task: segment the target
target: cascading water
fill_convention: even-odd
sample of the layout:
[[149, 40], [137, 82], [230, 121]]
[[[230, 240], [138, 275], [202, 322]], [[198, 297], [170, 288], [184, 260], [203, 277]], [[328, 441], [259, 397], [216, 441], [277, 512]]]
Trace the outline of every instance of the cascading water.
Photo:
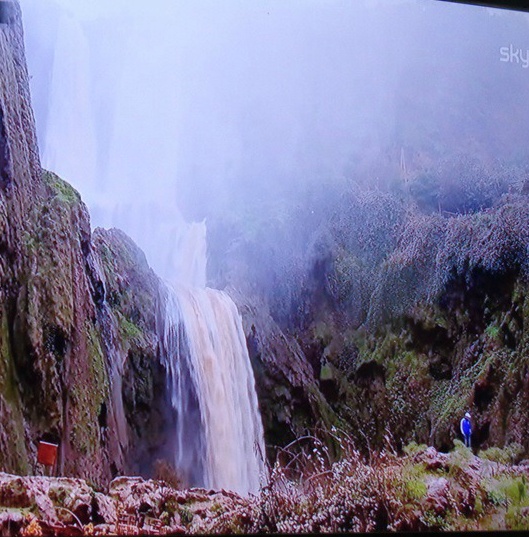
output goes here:
[[[40, 41], [48, 43], [53, 33], [49, 69], [41, 70], [51, 81], [51, 90], [45, 99], [39, 92], [48, 82], [41, 80], [33, 85], [34, 94], [41, 95], [36, 111], [44, 166], [58, 172], [77, 187], [90, 207], [93, 223], [107, 227], [114, 226], [124, 229], [145, 252], [151, 266], [167, 283], [159, 298], [157, 316], [160, 356], [168, 375], [167, 379], [176, 416], [174, 440], [175, 465], [191, 485], [230, 489], [243, 494], [257, 491], [265, 475], [263, 429], [241, 319], [236, 307], [227, 294], [206, 287], [206, 260], [205, 223], [186, 224], [176, 207], [174, 195], [177, 161], [178, 102], [173, 101], [179, 70], [167, 67], [167, 60], [181, 49], [175, 45], [171, 12], [176, 24], [182, 24], [174, 3], [162, 1], [155, 10], [143, 2], [91, 2], [49, 1], [41, 12], [41, 0], [22, 0], [26, 10], [26, 30], [34, 46], [28, 46], [29, 59], [36, 56], [35, 69], [40, 65], [43, 47], [37, 46]], [[104, 46], [114, 42], [115, 34], [122, 38], [120, 47]]]
[[168, 374], [173, 406], [177, 416], [175, 440], [175, 465], [182, 473], [188, 483], [216, 489], [225, 488], [244, 494], [257, 491], [265, 478], [263, 430], [256, 395], [254, 378], [245, 342], [241, 319], [233, 302], [225, 293], [216, 290], [167, 286], [160, 298], [158, 317], [158, 329], [161, 336], [160, 353]]
[[255, 381], [247, 349], [241, 318], [234, 303], [226, 293], [205, 287], [205, 223], [188, 225], [188, 238], [179, 242], [186, 247], [186, 257], [190, 262], [192, 269], [183, 268], [181, 273], [174, 276], [181, 283], [173, 287], [168, 283], [160, 294], [157, 313], [157, 329], [160, 339], [160, 355], [167, 372], [172, 405], [176, 413], [175, 452], [175, 464], [188, 483], [213, 488], [226, 488], [242, 494], [257, 492], [261, 483], [265, 480], [263, 428], [255, 388]]

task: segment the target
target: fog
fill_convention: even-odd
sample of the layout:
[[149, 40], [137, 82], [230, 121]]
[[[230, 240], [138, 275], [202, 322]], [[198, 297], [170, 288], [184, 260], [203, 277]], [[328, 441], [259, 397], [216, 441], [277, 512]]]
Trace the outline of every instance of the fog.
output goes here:
[[527, 106], [510, 119], [507, 131], [502, 113], [514, 110], [528, 86], [529, 70], [513, 62], [500, 62], [500, 47], [512, 45], [529, 50], [527, 16], [516, 13], [426, 0], [377, 1], [323, 0], [290, 1], [276, 0], [247, 1], [21, 0], [28, 62], [42, 163], [76, 187], [91, 210], [92, 226], [120, 226], [142, 247], [155, 271], [171, 280], [185, 222], [219, 219], [232, 212], [267, 210], [279, 198], [287, 208], [296, 206], [313, 187], [349, 188], [352, 182], [379, 187], [396, 178], [404, 158], [408, 167], [419, 167], [443, 154], [462, 149], [509, 160], [519, 158], [529, 134]]

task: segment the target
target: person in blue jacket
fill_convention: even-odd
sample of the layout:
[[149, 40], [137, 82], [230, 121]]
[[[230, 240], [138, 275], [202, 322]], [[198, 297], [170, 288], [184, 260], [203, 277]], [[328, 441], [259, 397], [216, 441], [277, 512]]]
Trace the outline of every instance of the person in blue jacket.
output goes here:
[[460, 429], [462, 434], [464, 438], [465, 446], [471, 448], [471, 438], [472, 428], [470, 420], [471, 416], [469, 412], [466, 412], [464, 418], [461, 419], [460, 425]]

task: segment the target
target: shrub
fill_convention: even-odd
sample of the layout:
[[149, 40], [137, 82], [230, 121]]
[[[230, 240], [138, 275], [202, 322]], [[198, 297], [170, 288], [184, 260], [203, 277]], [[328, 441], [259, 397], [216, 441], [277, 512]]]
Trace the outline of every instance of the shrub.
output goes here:
[[499, 463], [505, 464], [505, 463], [509, 462], [509, 458], [506, 452], [500, 448], [496, 447], [492, 447], [485, 450], [479, 450], [479, 456], [484, 459]]
[[418, 444], [414, 441], [410, 442], [410, 443], [403, 447], [403, 450], [406, 455], [412, 456], [418, 453], [420, 453], [426, 450], [427, 446], [424, 444]]
[[367, 324], [373, 327], [398, 315], [408, 312], [421, 300], [433, 305], [451, 282], [461, 281], [468, 289], [479, 274], [492, 276], [508, 273], [529, 274], [529, 205], [524, 197], [511, 195], [504, 197], [498, 206], [478, 213], [445, 218], [437, 214], [431, 216], [412, 214], [408, 217], [399, 238], [398, 245], [381, 266], [371, 300]]
[[479, 451], [479, 456], [484, 459], [503, 464], [515, 464], [519, 462], [525, 451], [522, 445], [517, 443], [513, 443], [503, 448], [493, 447]]
[[182, 480], [174, 466], [168, 461], [164, 459], [157, 459], [154, 463], [153, 467], [154, 469], [154, 479], [159, 480], [164, 482], [168, 485], [176, 489], [182, 488]]

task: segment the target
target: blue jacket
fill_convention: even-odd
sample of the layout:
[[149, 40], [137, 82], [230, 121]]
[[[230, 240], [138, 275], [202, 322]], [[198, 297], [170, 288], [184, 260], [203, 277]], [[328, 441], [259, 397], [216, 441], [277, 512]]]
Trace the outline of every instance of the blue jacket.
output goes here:
[[471, 423], [468, 419], [464, 417], [461, 421], [460, 424], [461, 433], [465, 436], [469, 436], [471, 434], [472, 430]]

